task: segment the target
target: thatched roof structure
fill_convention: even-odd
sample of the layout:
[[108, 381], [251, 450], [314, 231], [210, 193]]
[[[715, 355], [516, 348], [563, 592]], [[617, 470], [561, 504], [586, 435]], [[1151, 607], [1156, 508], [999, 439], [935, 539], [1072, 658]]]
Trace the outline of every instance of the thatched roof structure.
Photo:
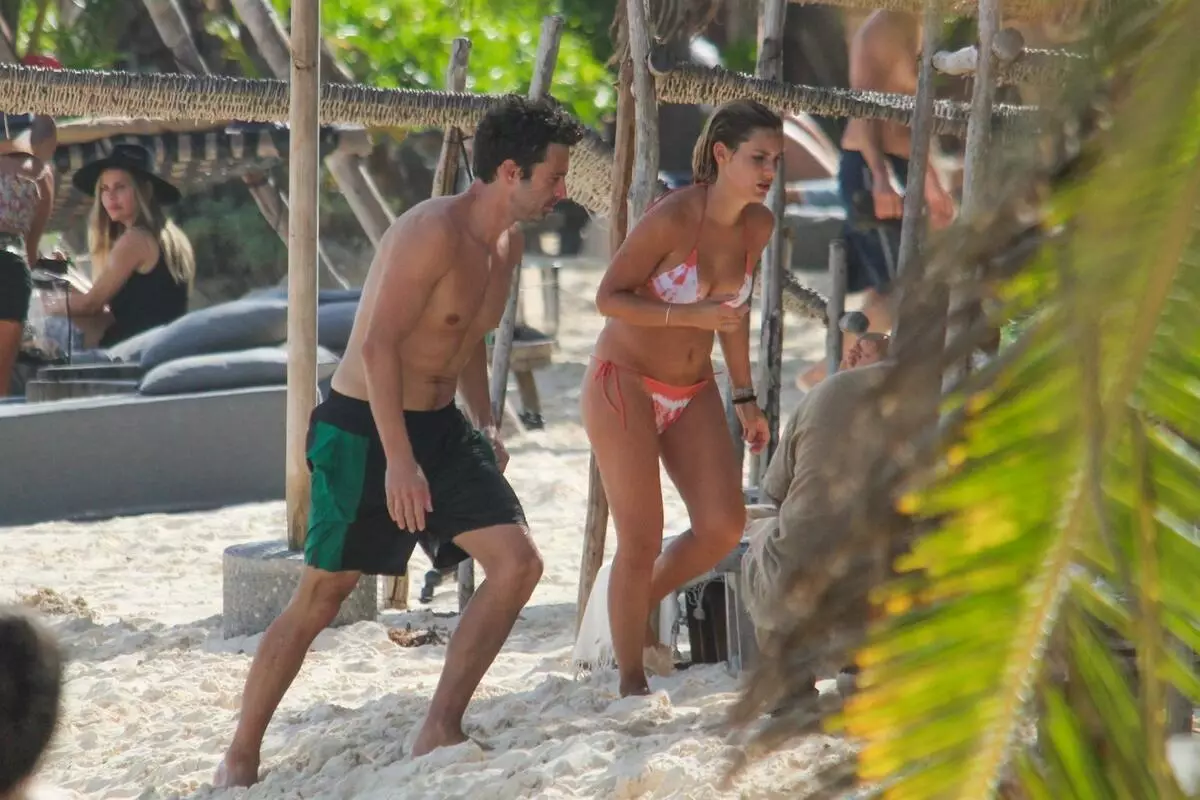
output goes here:
[[[73, 187], [71, 181], [74, 173], [86, 164], [107, 155], [117, 143], [141, 144], [152, 153], [157, 174], [177, 185], [185, 195], [257, 171], [265, 171], [286, 162], [289, 145], [289, 132], [286, 125], [275, 123], [225, 123], [169, 122], [142, 120], [103, 119], [63, 123], [59, 129], [59, 145], [54, 155], [55, 199], [49, 228], [63, 230], [83, 223], [93, 201]], [[322, 158], [345, 144], [341, 129], [336, 126], [322, 127], [319, 145]]]

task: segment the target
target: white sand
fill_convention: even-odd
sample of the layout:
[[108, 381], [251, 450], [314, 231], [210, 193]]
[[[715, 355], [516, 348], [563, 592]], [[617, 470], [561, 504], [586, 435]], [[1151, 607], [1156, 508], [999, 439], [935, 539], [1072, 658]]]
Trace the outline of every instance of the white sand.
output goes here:
[[[233, 730], [247, 668], [259, 638], [221, 639], [221, 553], [230, 544], [284, 536], [283, 503], [240, 506], [209, 513], [145, 516], [85, 524], [58, 523], [0, 530], [5, 556], [0, 572], [0, 603], [46, 588], [84, 601], [92, 619], [77, 610], [49, 618], [70, 654], [63, 721], [41, 776], [79, 798], [451, 798], [471, 796], [625, 798], [801, 797], [808, 792], [813, 768], [845, 752], [844, 743], [816, 735], [756, 764], [729, 791], [720, 791], [721, 776], [733, 747], [723, 717], [736, 695], [736, 682], [721, 665], [699, 666], [651, 683], [657, 693], [649, 699], [618, 700], [614, 672], [575, 679], [570, 660], [587, 483], [588, 444], [578, 413], [579, 386], [600, 322], [590, 303], [598, 272], [563, 270], [561, 348], [552, 367], [538, 374], [547, 427], [511, 440], [509, 477], [521, 497], [547, 566], [544, 578], [467, 712], [467, 730], [495, 747], [488, 753], [469, 743], [414, 760], [405, 755], [443, 665], [444, 646], [400, 648], [387, 637], [389, 627], [454, 627], [454, 588], [445, 586], [428, 609], [415, 602], [425, 559], [415, 558], [411, 612], [384, 612], [378, 621], [323, 632], [269, 729], [263, 749], [264, 781], [250, 790], [213, 791], [208, 783]], [[820, 356], [824, 334], [815, 324], [792, 325], [786, 334], [784, 416], [799, 397], [793, 380], [805, 361]], [[688, 524], [682, 503], [668, 488], [667, 533], [678, 532]], [[538, 273], [529, 271], [525, 289], [534, 289]], [[529, 319], [538, 323], [536, 290]]]

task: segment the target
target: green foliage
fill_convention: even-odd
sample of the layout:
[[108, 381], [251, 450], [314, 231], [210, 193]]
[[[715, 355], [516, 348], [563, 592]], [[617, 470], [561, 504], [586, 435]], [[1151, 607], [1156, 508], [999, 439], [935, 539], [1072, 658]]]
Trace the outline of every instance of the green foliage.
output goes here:
[[[125, 58], [119, 46], [119, 39], [129, 24], [129, 0], [83, 0], [84, 6], [80, 19], [86, 20], [86, 24], [65, 24], [60, 18], [57, 3], [50, 2], [34, 51], [55, 55], [68, 68], [86, 69], [91, 68], [101, 69], [110, 68]], [[37, 2], [22, 2], [20, 8], [20, 23], [17, 33], [18, 54], [23, 55], [31, 50], [31, 40], [38, 6]]]
[[722, 58], [725, 67], [736, 72], [747, 74], [754, 74], [757, 63], [758, 44], [756, 40], [747, 38], [729, 43], [722, 50]]
[[[1074, 172], [1057, 183], [1046, 212], [1063, 233], [1005, 290], [1017, 315], [1039, 308], [988, 376], [948, 405], [966, 419], [931, 484], [900, 501], [901, 510], [937, 524], [896, 566], [904, 573], [880, 597], [889, 616], [859, 655], [864, 690], [846, 705], [845, 729], [863, 739], [859, 776], [884, 784], [883, 796], [898, 798], [992, 798], [1014, 760], [1030, 798], [1175, 798], [1181, 795], [1165, 759], [1166, 703], [1172, 686], [1200, 703], [1200, 684], [1191, 661], [1179, 657], [1171, 638], [1200, 651], [1200, 596], [1193, 590], [1200, 554], [1194, 527], [1200, 517], [1200, 456], [1182, 440], [1200, 441], [1200, 157], [1200, 54], [1189, 34], [1200, 26], [1200, 4], [1167, 0], [1150, 13], [1114, 19], [1110, 37], [1100, 39], [1123, 91], [1112, 99], [1111, 126], [1090, 138]], [[1071, 682], [1065, 693], [1046, 669], [1052, 635]], [[1113, 641], [1130, 642], [1136, 655], [1131, 666], [1114, 651]], [[1037, 708], [1037, 742], [1024, 733]]]
[[[472, 43], [467, 89], [474, 92], [525, 92], [532, 75], [541, 19], [551, 13], [564, 13], [560, 3], [543, 0], [511, 0], [505, 3], [473, 2], [449, 6], [439, 0], [330, 0], [322, 3], [322, 32], [334, 51], [360, 81], [388, 88], [442, 89], [453, 38], [466, 36]], [[567, 28], [561, 42], [553, 84], [553, 95], [586, 123], [594, 125], [615, 107], [612, 77], [597, 54], [600, 32], [607, 25], [597, 11], [578, 21], [567, 15]], [[288, 0], [275, 0], [277, 9], [286, 20], [290, 6]]]
[[286, 273], [287, 251], [284, 244], [259, 212], [245, 185], [238, 181], [231, 181], [208, 192], [186, 196], [174, 214], [176, 221], [188, 235], [195, 251], [200, 276], [218, 271], [224, 276], [238, 276], [245, 279], [247, 288], [265, 284]]

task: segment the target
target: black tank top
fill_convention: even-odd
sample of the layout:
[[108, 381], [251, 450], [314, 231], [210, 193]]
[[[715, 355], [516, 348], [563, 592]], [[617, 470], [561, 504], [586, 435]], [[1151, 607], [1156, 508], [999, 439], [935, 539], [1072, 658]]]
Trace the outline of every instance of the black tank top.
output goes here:
[[176, 283], [168, 268], [160, 247], [160, 255], [153, 269], [147, 273], [134, 272], [108, 303], [115, 321], [107, 329], [100, 342], [100, 347], [110, 347], [146, 330], [174, 321], [186, 313], [188, 300], [188, 283]]

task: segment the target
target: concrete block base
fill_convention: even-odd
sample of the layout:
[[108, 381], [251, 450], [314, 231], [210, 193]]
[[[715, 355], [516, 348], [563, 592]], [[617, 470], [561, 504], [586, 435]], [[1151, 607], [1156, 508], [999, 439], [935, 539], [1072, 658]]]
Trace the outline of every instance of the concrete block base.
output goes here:
[[[304, 565], [302, 552], [289, 550], [286, 541], [273, 540], [232, 545], [223, 554], [223, 634], [225, 638], [262, 633], [278, 617], [292, 597]], [[376, 619], [378, 610], [378, 577], [364, 575], [348, 598], [344, 602], [331, 627]]]

